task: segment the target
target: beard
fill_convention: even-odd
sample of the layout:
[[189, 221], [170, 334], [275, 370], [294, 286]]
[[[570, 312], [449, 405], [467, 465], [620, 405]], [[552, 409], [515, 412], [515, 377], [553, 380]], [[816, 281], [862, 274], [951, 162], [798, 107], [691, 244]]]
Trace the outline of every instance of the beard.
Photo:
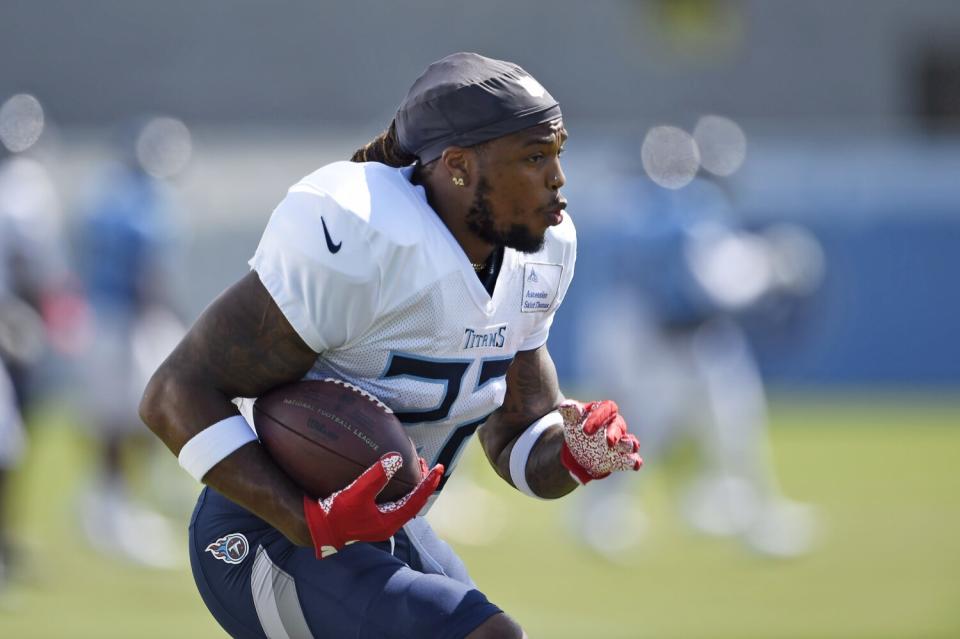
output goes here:
[[524, 253], [535, 253], [541, 250], [545, 242], [545, 233], [538, 236], [534, 235], [527, 227], [519, 224], [513, 224], [504, 230], [497, 229], [494, 223], [493, 208], [487, 196], [492, 189], [485, 178], [481, 177], [478, 182], [474, 200], [467, 214], [466, 219], [468, 229], [478, 237], [486, 242], [495, 246], [505, 246]]

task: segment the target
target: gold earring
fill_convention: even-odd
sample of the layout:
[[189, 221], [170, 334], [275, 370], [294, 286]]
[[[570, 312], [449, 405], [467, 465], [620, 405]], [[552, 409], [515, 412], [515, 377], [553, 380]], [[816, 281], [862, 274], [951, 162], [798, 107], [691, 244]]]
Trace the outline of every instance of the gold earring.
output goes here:
[[452, 179], [453, 183], [457, 186], [463, 187], [465, 184], [464, 179], [461, 177], [452, 177]]

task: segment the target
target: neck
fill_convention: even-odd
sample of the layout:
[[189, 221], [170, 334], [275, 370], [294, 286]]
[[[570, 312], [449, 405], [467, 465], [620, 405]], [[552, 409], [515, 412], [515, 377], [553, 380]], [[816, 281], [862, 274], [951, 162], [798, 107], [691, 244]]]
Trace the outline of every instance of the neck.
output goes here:
[[452, 192], [448, 189], [440, 188], [431, 188], [431, 184], [423, 183], [428, 202], [463, 250], [471, 264], [486, 264], [496, 247], [477, 237], [467, 226], [466, 219], [469, 203], [462, 195], [462, 189]]

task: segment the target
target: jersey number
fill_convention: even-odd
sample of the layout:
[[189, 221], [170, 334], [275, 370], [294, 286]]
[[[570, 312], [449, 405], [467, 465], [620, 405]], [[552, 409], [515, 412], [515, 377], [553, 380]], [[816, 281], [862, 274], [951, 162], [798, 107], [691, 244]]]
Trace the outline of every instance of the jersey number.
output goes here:
[[[443, 384], [445, 388], [444, 395], [437, 407], [423, 411], [396, 412], [397, 418], [403, 423], [417, 423], [443, 420], [447, 417], [462, 388], [464, 376], [473, 360], [429, 360], [394, 353], [383, 377], [410, 377], [429, 383]], [[460, 425], [455, 428], [434, 463], [443, 463], [447, 472], [440, 485], [440, 489], [445, 484], [453, 461], [456, 459], [462, 447], [486, 419], [487, 415], [481, 419]], [[476, 387], [470, 392], [475, 392], [491, 381], [505, 376], [513, 357], [509, 358], [487, 359], [482, 361]]]

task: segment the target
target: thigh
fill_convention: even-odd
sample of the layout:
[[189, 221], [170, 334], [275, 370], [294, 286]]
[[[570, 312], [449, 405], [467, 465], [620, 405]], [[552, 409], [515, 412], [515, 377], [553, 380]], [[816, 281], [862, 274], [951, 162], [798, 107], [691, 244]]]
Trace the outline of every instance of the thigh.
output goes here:
[[24, 442], [23, 428], [12, 383], [5, 370], [3, 362], [0, 362], [0, 469], [12, 467], [17, 463], [23, 454]]
[[204, 603], [217, 621], [231, 637], [247, 639], [262, 639], [268, 636], [263, 630], [258, 618], [251, 587], [252, 570], [257, 548], [279, 533], [251, 514], [233, 504], [209, 488], [204, 488], [199, 497], [189, 528], [189, 550], [191, 566], [195, 582]]
[[92, 342], [83, 356], [82, 364], [83, 406], [92, 422], [91, 426], [101, 434], [112, 435], [141, 430], [139, 420], [135, 419], [138, 403], [133, 392], [135, 380], [131, 347], [131, 320], [126, 313], [98, 311], [95, 315], [95, 324]]
[[[463, 637], [500, 610], [469, 582], [459, 560], [454, 561], [419, 526], [414, 527], [420, 534], [413, 543], [404, 531], [394, 541], [377, 544], [356, 543], [321, 561], [315, 559], [312, 549], [293, 546], [280, 533], [208, 488], [204, 490], [191, 527], [191, 556], [195, 577], [205, 603], [223, 627], [234, 637], [398, 637]], [[410, 549], [406, 562], [396, 555], [405, 545]], [[417, 547], [433, 550], [425, 560]], [[447, 576], [444, 566], [458, 577]], [[439, 566], [441, 572], [428, 572]]]
[[463, 562], [451, 547], [439, 537], [424, 517], [416, 517], [405, 525], [400, 533], [396, 537], [396, 547], [394, 554], [412, 567], [424, 573], [444, 575], [472, 588], [476, 587]]

